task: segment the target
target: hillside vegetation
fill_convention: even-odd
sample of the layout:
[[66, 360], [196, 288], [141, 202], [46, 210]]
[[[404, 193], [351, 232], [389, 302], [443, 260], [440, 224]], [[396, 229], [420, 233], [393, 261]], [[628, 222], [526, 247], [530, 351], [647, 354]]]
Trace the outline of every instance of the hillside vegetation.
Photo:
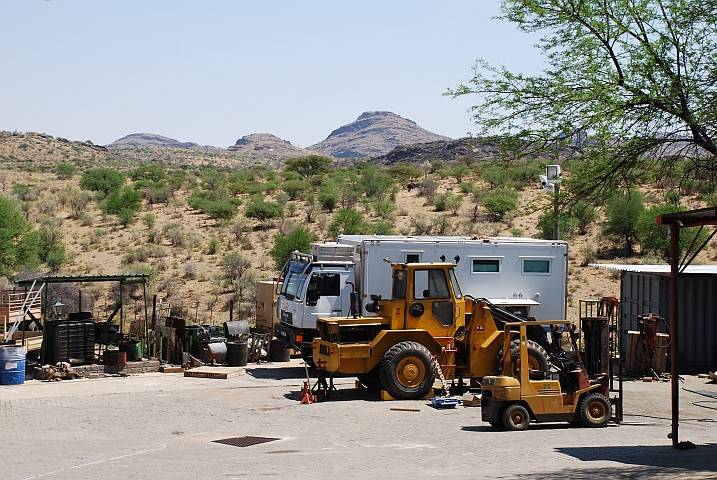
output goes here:
[[[463, 155], [455, 161], [427, 160], [413, 164], [400, 162], [387, 166], [359, 162], [349, 167], [331, 168], [331, 159], [316, 155], [283, 161], [245, 161], [230, 154], [170, 148], [109, 150], [86, 143], [70, 142], [45, 135], [2, 133], [0, 145], [0, 216], [11, 209], [32, 229], [22, 235], [28, 242], [14, 260], [5, 255], [5, 274], [11, 278], [47, 272], [70, 275], [94, 275], [139, 272], [150, 273], [149, 295], [182, 299], [199, 322], [225, 322], [230, 299], [235, 302], [235, 316], [253, 317], [255, 280], [273, 277], [288, 252], [313, 240], [333, 240], [339, 233], [416, 234], [549, 237], [552, 233], [552, 195], [543, 191], [537, 179], [546, 163], [538, 158], [509, 166], [492, 159]], [[663, 232], [655, 231], [650, 219], [665, 211], [714, 205], [714, 194], [704, 186], [679, 189], [662, 178], [652, 178], [649, 172], [637, 172], [644, 187], [638, 192], [616, 192], [603, 204], [574, 203], [561, 215], [561, 232], [570, 243], [569, 319], [577, 320], [578, 300], [619, 294], [615, 275], [586, 266], [590, 261], [664, 263]], [[92, 291], [94, 306], [105, 308], [113, 302], [103, 291]], [[696, 261], [711, 261], [715, 255], [713, 244]]]

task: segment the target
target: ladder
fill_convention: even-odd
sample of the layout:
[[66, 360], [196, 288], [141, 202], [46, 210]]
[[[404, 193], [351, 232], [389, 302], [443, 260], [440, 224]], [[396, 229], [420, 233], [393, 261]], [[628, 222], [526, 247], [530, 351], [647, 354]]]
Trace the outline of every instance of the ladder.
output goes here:
[[[34, 280], [29, 290], [26, 294], [21, 308], [18, 313], [17, 318], [11, 329], [5, 334], [5, 340], [12, 338], [13, 334], [17, 331], [20, 324], [25, 318], [28, 312], [32, 307], [43, 290], [45, 283], [41, 284], [39, 288], [34, 291], [37, 280]], [[29, 301], [28, 301], [31, 297], [33, 298]]]

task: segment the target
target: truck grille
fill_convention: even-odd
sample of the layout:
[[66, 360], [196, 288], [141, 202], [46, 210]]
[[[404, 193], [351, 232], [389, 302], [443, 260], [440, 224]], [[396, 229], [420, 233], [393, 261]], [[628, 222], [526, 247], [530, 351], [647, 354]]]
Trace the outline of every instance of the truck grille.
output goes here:
[[291, 312], [289, 312], [282, 310], [281, 313], [281, 317], [280, 319], [282, 323], [287, 323], [285, 324], [293, 325], [293, 316]]

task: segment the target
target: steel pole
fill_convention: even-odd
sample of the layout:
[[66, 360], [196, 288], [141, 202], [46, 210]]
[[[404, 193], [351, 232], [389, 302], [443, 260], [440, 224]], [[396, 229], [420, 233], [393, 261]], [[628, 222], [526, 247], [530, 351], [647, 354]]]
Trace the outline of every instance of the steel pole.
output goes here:
[[678, 290], [677, 286], [678, 276], [678, 254], [679, 232], [679, 225], [670, 224], [670, 263], [671, 267], [670, 278], [670, 329], [671, 381], [672, 409], [672, 430], [671, 435], [673, 448], [677, 449], [679, 444], [678, 435], [679, 409], [679, 388], [678, 365], [678, 328], [677, 324], [678, 300], [677, 296]]

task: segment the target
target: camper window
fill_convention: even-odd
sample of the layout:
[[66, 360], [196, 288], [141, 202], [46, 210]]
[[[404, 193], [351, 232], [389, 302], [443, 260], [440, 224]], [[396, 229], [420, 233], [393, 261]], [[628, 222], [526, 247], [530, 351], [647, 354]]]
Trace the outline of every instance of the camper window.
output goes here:
[[472, 267], [471, 274], [484, 273], [500, 273], [500, 259], [478, 259], [474, 258], [472, 261]]
[[550, 272], [551, 261], [548, 259], [523, 259], [523, 274], [544, 275], [550, 275], [551, 271]]

